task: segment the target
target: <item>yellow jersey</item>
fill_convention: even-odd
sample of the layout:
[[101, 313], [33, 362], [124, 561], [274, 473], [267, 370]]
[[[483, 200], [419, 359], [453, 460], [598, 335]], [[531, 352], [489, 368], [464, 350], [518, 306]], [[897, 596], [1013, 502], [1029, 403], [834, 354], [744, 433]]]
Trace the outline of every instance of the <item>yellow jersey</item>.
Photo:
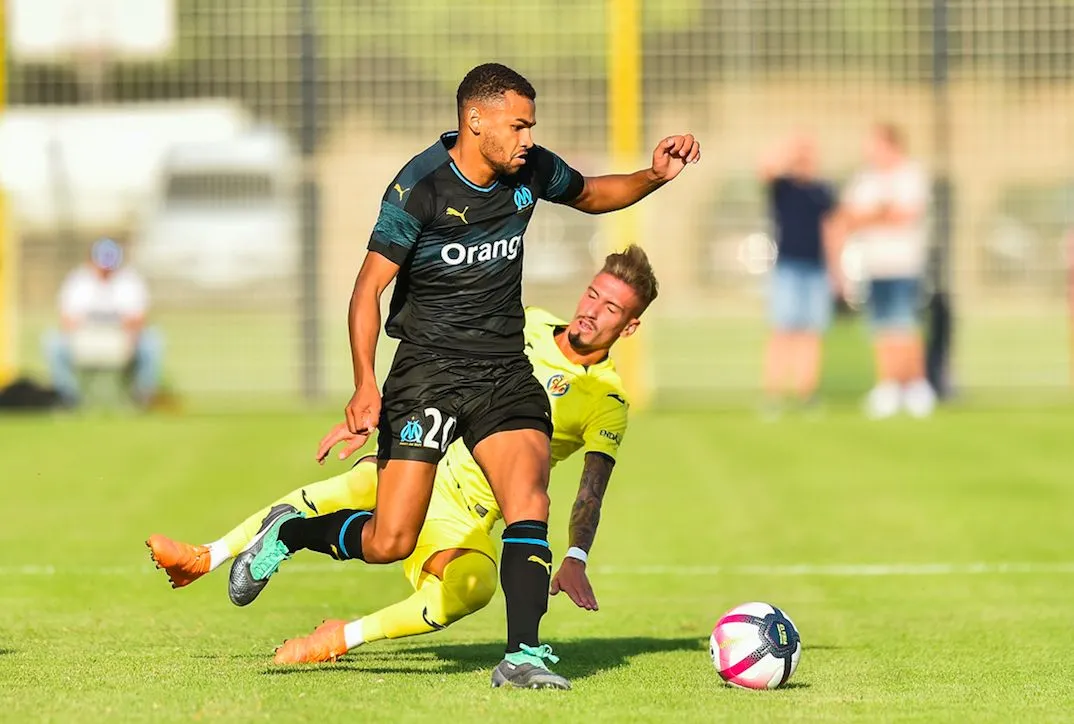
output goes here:
[[[566, 358], [556, 343], [554, 335], [557, 328], [565, 327], [567, 323], [542, 309], [527, 307], [524, 332], [526, 353], [532, 364], [535, 376], [543, 385], [549, 397], [554, 432], [551, 441], [551, 462], [553, 466], [578, 451], [602, 453], [615, 459], [627, 428], [629, 405], [621, 380], [610, 358], [588, 367], [576, 364]], [[438, 470], [437, 485], [439, 491], [463, 503], [488, 532], [501, 515], [488, 482], [462, 439], [450, 446]]]

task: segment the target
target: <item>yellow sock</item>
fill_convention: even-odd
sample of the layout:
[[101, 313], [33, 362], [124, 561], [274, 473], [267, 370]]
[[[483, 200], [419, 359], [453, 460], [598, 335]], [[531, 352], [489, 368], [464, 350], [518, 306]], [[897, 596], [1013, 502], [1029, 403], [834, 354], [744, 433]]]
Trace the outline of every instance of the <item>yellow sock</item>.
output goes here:
[[344, 632], [348, 648], [385, 638], [392, 639], [423, 634], [441, 629], [487, 605], [496, 590], [497, 576], [495, 563], [482, 553], [472, 551], [452, 561], [445, 567], [442, 580], [430, 575], [424, 577], [417, 591], [406, 599], [346, 625]]
[[[377, 480], [377, 467], [373, 460], [359, 462], [349, 470], [336, 476], [294, 490], [253, 514], [221, 539], [231, 557], [237, 556], [257, 533], [262, 521], [274, 505], [287, 503], [309, 516], [325, 514], [348, 508], [367, 510], [375, 508]], [[220, 563], [214, 560], [214, 568]]]

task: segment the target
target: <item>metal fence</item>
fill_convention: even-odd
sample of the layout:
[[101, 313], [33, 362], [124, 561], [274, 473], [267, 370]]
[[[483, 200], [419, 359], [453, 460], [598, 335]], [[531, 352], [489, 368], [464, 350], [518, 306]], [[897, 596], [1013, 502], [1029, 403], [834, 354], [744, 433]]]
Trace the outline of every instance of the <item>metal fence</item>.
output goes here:
[[[16, 52], [9, 12], [7, 141], [20, 151], [0, 164], [20, 248], [18, 288], [23, 366], [39, 367], [38, 335], [54, 318], [55, 292], [64, 274], [83, 259], [90, 238], [106, 233], [120, 237], [152, 286], [155, 318], [168, 337], [167, 376], [177, 390], [207, 397], [292, 398], [313, 390], [338, 395], [349, 387], [345, 306], [385, 184], [403, 162], [454, 123], [453, 89], [469, 66], [494, 58], [527, 74], [538, 90], [538, 139], [588, 174], [615, 170], [608, 140], [613, 105], [609, 99], [610, 28], [628, 3], [617, 0], [533, 0], [523, 6], [490, 0], [362, 0], [174, 0], [168, 49], [152, 58], [115, 54], [100, 41], [83, 44], [65, 57], [38, 58]], [[1068, 245], [1074, 218], [1074, 3], [1067, 0], [857, 0], [640, 0], [640, 102], [636, 107], [643, 150], [668, 132], [692, 131], [704, 142], [704, 162], [639, 207], [636, 238], [649, 249], [662, 281], [662, 297], [649, 315], [636, 355], [658, 396], [720, 397], [756, 388], [764, 326], [766, 212], [753, 168], [763, 147], [794, 128], [809, 127], [820, 140], [825, 176], [842, 183], [859, 165], [863, 133], [879, 118], [902, 126], [915, 156], [951, 182], [948, 279], [957, 317], [954, 369], [959, 385], [984, 388], [1057, 387], [1069, 384]], [[526, 300], [569, 314], [576, 294], [606, 249], [624, 240], [622, 226], [546, 204], [536, 215], [527, 238]], [[853, 388], [857, 381], [833, 377], [831, 386]]]

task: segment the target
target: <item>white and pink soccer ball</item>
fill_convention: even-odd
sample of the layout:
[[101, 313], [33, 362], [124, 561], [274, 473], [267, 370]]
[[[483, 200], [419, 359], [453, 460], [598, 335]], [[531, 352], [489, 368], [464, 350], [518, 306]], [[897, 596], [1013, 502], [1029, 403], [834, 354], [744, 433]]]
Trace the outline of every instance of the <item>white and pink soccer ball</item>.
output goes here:
[[795, 672], [802, 650], [799, 633], [791, 620], [779, 609], [766, 603], [753, 602], [740, 605], [724, 614], [715, 626], [710, 639], [710, 653], [715, 667], [722, 678], [733, 686], [754, 689], [773, 689], [784, 685]]

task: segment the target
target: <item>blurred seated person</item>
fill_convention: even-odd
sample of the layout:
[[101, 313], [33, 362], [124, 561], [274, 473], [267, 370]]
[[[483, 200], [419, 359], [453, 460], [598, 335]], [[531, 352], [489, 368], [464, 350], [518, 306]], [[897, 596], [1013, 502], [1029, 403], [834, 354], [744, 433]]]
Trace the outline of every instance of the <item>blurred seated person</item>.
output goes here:
[[153, 401], [159, 386], [163, 341], [158, 331], [145, 325], [149, 299], [145, 283], [133, 269], [122, 267], [124, 253], [118, 243], [107, 238], [94, 242], [88, 263], [70, 272], [62, 284], [59, 295], [61, 328], [47, 333], [43, 342], [52, 382], [65, 405], [76, 406], [80, 403], [80, 372], [114, 372], [124, 374], [129, 381], [131, 395], [138, 405], [145, 407]]

